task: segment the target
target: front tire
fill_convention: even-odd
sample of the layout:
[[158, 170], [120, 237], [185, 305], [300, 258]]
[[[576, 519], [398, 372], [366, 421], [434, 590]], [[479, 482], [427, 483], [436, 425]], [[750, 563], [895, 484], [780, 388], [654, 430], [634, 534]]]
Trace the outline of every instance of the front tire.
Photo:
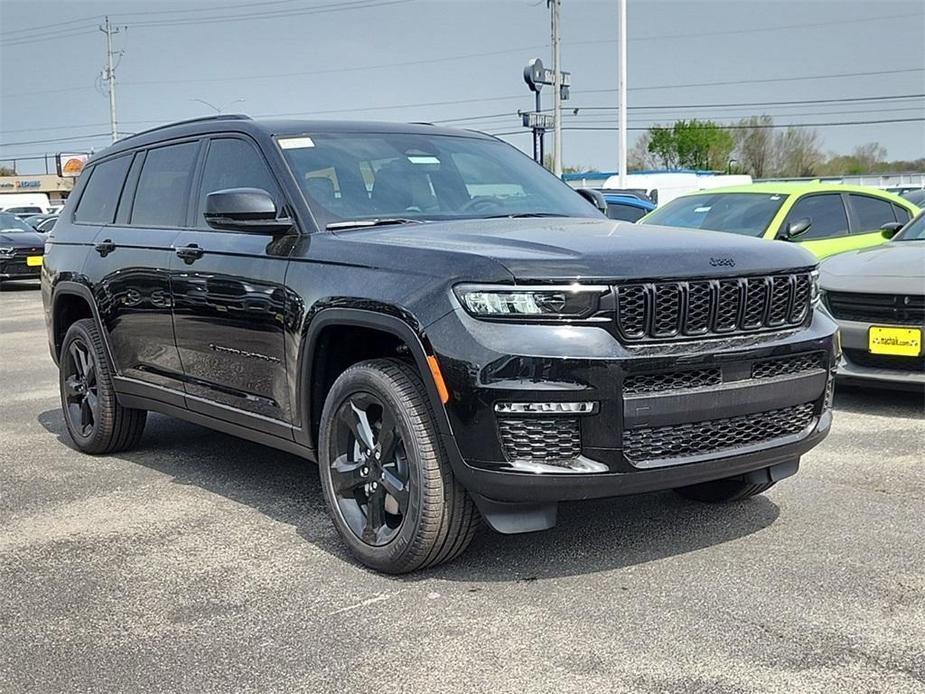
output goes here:
[[63, 414], [68, 431], [78, 449], [89, 454], [111, 453], [130, 449], [137, 445], [143, 432], [147, 414], [145, 410], [125, 408], [118, 403], [112, 381], [112, 374], [106, 357], [100, 333], [93, 319], [81, 319], [72, 324], [66, 333], [59, 358], [59, 383]]
[[335, 382], [326, 399], [320, 423], [319, 462], [322, 487], [327, 507], [339, 533], [355, 557], [367, 566], [391, 574], [405, 573], [445, 562], [459, 555], [470, 542], [480, 519], [473, 503], [454, 477], [437, 432], [425, 387], [415, 369], [395, 359], [376, 359], [349, 367]]
[[775, 485], [774, 481], [754, 483], [734, 478], [726, 478], [683, 487], [674, 490], [684, 498], [707, 503], [726, 503], [741, 500], [763, 493]]

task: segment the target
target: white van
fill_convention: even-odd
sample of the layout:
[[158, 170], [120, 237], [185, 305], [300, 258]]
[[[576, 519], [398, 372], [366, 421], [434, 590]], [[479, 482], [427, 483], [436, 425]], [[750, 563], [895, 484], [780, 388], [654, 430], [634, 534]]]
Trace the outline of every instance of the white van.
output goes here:
[[50, 202], [47, 194], [43, 193], [4, 193], [0, 195], [0, 211], [8, 212], [21, 217], [36, 214], [47, 214], [50, 208]]

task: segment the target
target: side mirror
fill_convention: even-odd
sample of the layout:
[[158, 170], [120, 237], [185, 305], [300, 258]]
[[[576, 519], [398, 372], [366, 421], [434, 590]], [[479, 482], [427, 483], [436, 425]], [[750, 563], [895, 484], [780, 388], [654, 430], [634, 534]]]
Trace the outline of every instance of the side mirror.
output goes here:
[[262, 234], [281, 234], [292, 228], [294, 222], [289, 218], [277, 219], [277, 209], [273, 199], [265, 190], [254, 188], [236, 188], [216, 191], [208, 194], [206, 198], [206, 209], [204, 213], [206, 221], [212, 228]]
[[605, 215], [607, 214], [607, 204], [603, 195], [597, 190], [586, 188], [581, 188], [575, 191], [583, 197]]
[[812, 219], [807, 217], [789, 222], [781, 235], [782, 240], [790, 241], [809, 230], [812, 225]]
[[882, 225], [880, 229], [881, 231], [881, 235], [886, 239], [892, 239], [905, 224], [898, 222], [889, 222]]

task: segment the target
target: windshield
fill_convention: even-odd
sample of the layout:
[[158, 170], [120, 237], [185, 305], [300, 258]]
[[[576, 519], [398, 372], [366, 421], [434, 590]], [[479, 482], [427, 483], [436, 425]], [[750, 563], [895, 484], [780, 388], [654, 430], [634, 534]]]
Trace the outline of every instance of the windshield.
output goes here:
[[751, 236], [761, 236], [765, 232], [787, 196], [780, 194], [754, 193], [718, 193], [714, 194], [699, 194], [677, 198], [652, 212], [642, 223], [728, 232]]
[[350, 225], [344, 223], [355, 220], [391, 219], [420, 221], [518, 216], [558, 216], [595, 217], [601, 214], [582, 197], [513, 147], [500, 141], [470, 137], [397, 133], [338, 133], [279, 138], [279, 143], [320, 227]]
[[910, 222], [905, 227], [893, 240], [898, 241], [925, 240], [925, 211]]
[[34, 232], [34, 229], [14, 215], [7, 212], [0, 212], [0, 233], [23, 232]]

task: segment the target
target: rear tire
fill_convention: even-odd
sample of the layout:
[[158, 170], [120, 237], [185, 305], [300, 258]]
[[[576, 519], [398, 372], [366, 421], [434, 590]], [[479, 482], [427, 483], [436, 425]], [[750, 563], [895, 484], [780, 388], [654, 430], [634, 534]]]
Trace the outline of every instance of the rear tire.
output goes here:
[[340, 535], [358, 561], [374, 569], [391, 574], [405, 573], [449, 561], [463, 552], [470, 542], [481, 518], [465, 490], [455, 479], [438, 434], [425, 387], [414, 368], [396, 359], [377, 359], [353, 365], [337, 378], [326, 399], [320, 423], [319, 462], [322, 488], [327, 508]]
[[118, 403], [112, 380], [112, 373], [105, 353], [101, 335], [93, 319], [81, 319], [72, 324], [66, 333], [59, 357], [59, 382], [63, 414], [68, 431], [78, 449], [88, 454], [103, 454], [127, 450], [136, 446], [142, 436], [147, 414], [145, 410], [125, 408]]
[[739, 479], [727, 478], [674, 489], [678, 494], [688, 499], [708, 503], [723, 503], [736, 501], [751, 497], [762, 493], [774, 486], [775, 482], [750, 483]]

